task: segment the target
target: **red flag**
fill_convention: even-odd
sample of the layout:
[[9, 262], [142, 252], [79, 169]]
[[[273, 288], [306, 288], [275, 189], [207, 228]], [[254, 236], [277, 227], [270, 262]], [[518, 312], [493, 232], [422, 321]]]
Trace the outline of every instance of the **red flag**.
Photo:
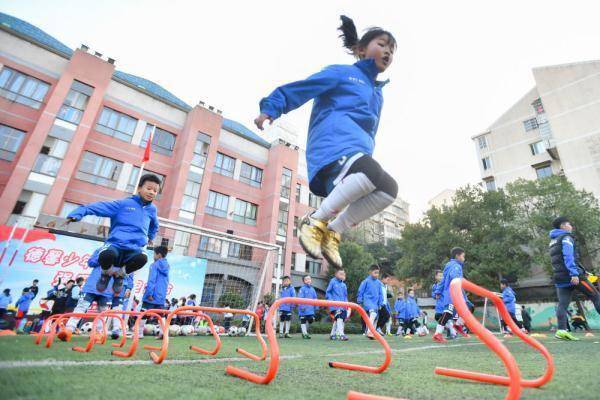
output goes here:
[[149, 161], [150, 157], [151, 147], [151, 138], [150, 138], [147, 143], [142, 160], [142, 162], [146, 162]]

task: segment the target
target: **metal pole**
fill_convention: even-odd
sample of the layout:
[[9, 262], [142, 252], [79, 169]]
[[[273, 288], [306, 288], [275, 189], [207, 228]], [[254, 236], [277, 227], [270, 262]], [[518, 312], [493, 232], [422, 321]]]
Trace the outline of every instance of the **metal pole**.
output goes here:
[[487, 307], [488, 301], [487, 296], [484, 301], [483, 315], [482, 320], [482, 324], [485, 329], [486, 316], [487, 312]]

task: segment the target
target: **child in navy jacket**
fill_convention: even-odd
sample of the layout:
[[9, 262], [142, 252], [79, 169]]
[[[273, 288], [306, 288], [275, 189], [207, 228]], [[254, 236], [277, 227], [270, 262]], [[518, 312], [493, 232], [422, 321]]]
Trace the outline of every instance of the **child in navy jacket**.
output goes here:
[[354, 22], [343, 15], [341, 30], [345, 46], [358, 60], [354, 65], [332, 65], [302, 81], [293, 82], [279, 87], [260, 101], [260, 114], [254, 122], [261, 131], [266, 120], [272, 121], [314, 99], [312, 114], [310, 119], [306, 154], [310, 189], [312, 193], [325, 198], [321, 205], [314, 213], [306, 215], [299, 224], [300, 242], [307, 253], [316, 258], [324, 256], [330, 264], [337, 268], [343, 266], [338, 247], [342, 233], [388, 207], [397, 196], [397, 183], [372, 157], [383, 101], [382, 88], [388, 81], [382, 82], [375, 79], [391, 65], [397, 42], [391, 33], [380, 28], [371, 28], [359, 39]]
[[[326, 290], [326, 299], [333, 301], [341, 301], [346, 302], [348, 301], [347, 294], [347, 287], [345, 283], [346, 276], [344, 269], [338, 269], [335, 273], [333, 278], [330, 281]], [[331, 306], [330, 309], [333, 324], [330, 337], [331, 340], [336, 340], [347, 341], [348, 339], [345, 334], [344, 329], [345, 321], [348, 317], [347, 308], [336, 306]]]
[[[289, 333], [290, 329], [293, 305], [288, 303], [289, 304], [282, 304], [279, 308], [280, 319], [279, 334], [279, 338], [291, 338]], [[284, 276], [282, 279], [282, 285], [280, 294], [280, 298], [296, 297], [295, 289], [291, 285], [291, 278], [288, 276]]]
[[[302, 334], [303, 339], [312, 339], [308, 332], [308, 327], [314, 322], [315, 318], [315, 312], [318, 307], [311, 305], [305, 305], [301, 304], [303, 305], [298, 305], [298, 313], [300, 321]], [[310, 275], [303, 276], [303, 281], [304, 285], [299, 289], [297, 298], [317, 299], [317, 295], [315, 290], [312, 285], [312, 279]]]
[[[384, 304], [383, 293], [381, 289], [381, 285], [379, 278], [380, 269], [378, 265], [372, 265], [369, 269], [369, 276], [363, 280], [359, 287], [358, 291], [357, 302], [362, 305], [369, 315], [370, 321], [374, 325], [380, 309]], [[373, 338], [372, 334], [368, 328], [367, 330], [367, 335], [369, 338]]]
[[101, 267], [101, 274], [95, 286], [99, 292], [105, 292], [111, 277], [113, 277], [113, 292], [119, 294], [123, 288], [123, 283], [125, 276], [143, 267], [148, 259], [141, 249], [146, 245], [151, 246], [159, 226], [156, 208], [152, 203], [160, 189], [160, 180], [156, 175], [146, 174], [141, 177], [137, 194], [127, 198], [114, 201], [98, 202], [80, 206], [70, 213], [67, 217], [67, 223], [79, 221], [85, 216], [90, 215], [110, 218], [111, 223], [108, 237], [98, 256], [99, 263]]

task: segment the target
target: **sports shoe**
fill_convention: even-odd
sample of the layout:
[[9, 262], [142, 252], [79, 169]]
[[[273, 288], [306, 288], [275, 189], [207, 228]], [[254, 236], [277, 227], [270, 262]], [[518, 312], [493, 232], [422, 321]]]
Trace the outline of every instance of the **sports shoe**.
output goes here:
[[441, 333], [435, 333], [432, 338], [434, 342], [443, 343], [447, 343], [447, 341], [443, 336]]
[[96, 285], [96, 289], [100, 292], [104, 292], [107, 288], [110, 278], [110, 269], [102, 269], [100, 277], [97, 282]]
[[584, 336], [587, 337], [594, 337], [595, 335], [591, 332], [586, 332]]
[[330, 340], [334, 341], [338, 339], [336, 335], [331, 335], [330, 338]]
[[311, 339], [311, 336], [308, 334], [302, 334], [302, 338], [305, 339]]
[[284, 338], [284, 334], [280, 333], [279, 336], [279, 338]]
[[375, 339], [374, 335], [370, 332], [369, 331], [366, 335], [368, 339], [372, 340], [376, 340]]
[[284, 338], [292, 338], [292, 336], [288, 333], [287, 332], [284, 336]]
[[70, 342], [72, 335], [73, 334], [71, 330], [67, 328], [64, 328], [60, 330], [57, 335], [58, 339], [64, 342]]
[[322, 254], [327, 261], [336, 268], [342, 268], [343, 265], [341, 257], [339, 253], [339, 246], [341, 239], [341, 235], [334, 231], [328, 229], [324, 232], [323, 239], [321, 245], [321, 250]]
[[111, 338], [112, 340], [116, 340], [120, 338], [121, 334], [120, 330], [115, 330], [111, 332]]
[[340, 341], [349, 341], [349, 338], [347, 336], [343, 335], [342, 334], [339, 338]]
[[301, 219], [299, 227], [299, 241], [304, 250], [313, 258], [320, 258], [322, 255], [322, 244], [324, 237], [324, 235], [328, 230], [326, 222], [312, 217], [309, 213]]
[[576, 337], [569, 332], [565, 330], [557, 330], [555, 334], [555, 337], [558, 339], [568, 341], [579, 341], [580, 339]]
[[469, 334], [464, 331], [464, 329], [463, 325], [456, 325], [455, 323], [454, 327], [457, 332], [461, 335], [466, 338], [469, 338], [470, 336]]
[[112, 286], [115, 297], [116, 296], [123, 290], [125, 273], [125, 268], [123, 267], [117, 268], [113, 267], [112, 269], [113, 275], [113, 286]]

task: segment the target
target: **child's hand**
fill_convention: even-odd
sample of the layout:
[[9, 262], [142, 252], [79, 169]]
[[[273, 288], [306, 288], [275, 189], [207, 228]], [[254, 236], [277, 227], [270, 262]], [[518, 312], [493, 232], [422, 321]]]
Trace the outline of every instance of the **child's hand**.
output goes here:
[[77, 222], [78, 221], [74, 218], [70, 217], [71, 218], [67, 218], [65, 222], [60, 226], [62, 227], [67, 226], [69, 224], [73, 222]]
[[258, 129], [263, 130], [264, 130], [263, 125], [266, 120], [268, 120], [270, 124], [273, 122], [273, 118], [266, 114], [262, 113], [254, 120], [254, 122]]

